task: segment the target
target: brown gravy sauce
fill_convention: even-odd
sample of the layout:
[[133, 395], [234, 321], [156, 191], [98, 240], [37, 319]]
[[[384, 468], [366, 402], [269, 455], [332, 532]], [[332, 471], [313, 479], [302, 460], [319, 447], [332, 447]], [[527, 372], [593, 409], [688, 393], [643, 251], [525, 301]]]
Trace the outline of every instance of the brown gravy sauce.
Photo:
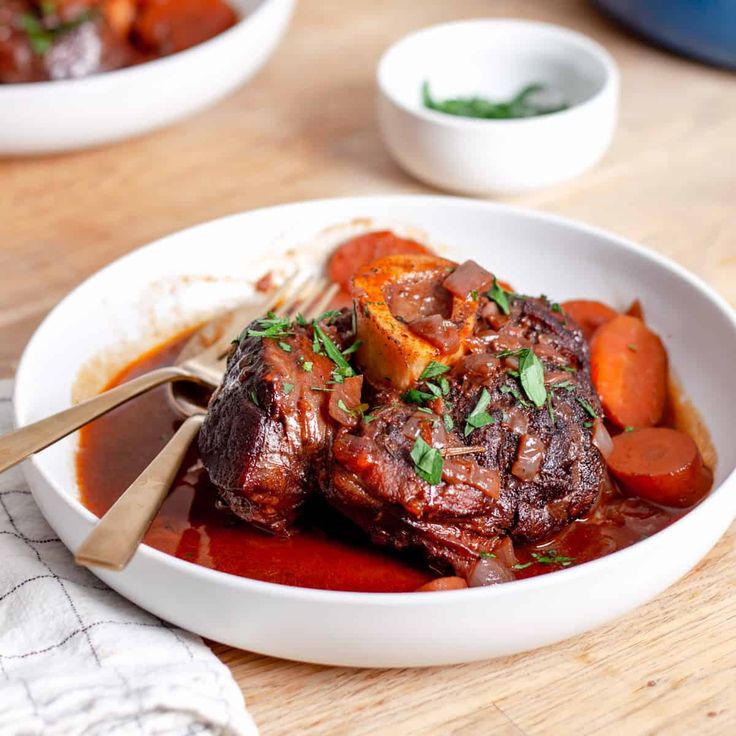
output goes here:
[[[374, 592], [409, 592], [438, 576], [421, 559], [372, 546], [363, 534], [325, 506], [308, 510], [300, 531], [288, 538], [273, 537], [245, 525], [227, 511], [215, 508], [216, 494], [194, 447], [179, 472], [171, 491], [144, 540], [146, 544], [175, 557], [216, 570], [263, 581], [310, 588]], [[102, 515], [168, 441], [182, 421], [161, 387], [132, 401], [81, 430], [77, 469], [82, 501], [95, 514]], [[554, 549], [558, 555], [573, 558], [576, 565], [626, 547], [657, 532], [682, 516], [687, 510], [664, 509], [637, 498], [626, 498], [612, 485], [585, 519], [573, 523], [544, 545], [516, 548], [516, 556], [521, 564], [533, 561], [532, 554]], [[189, 330], [148, 352], [117, 374], [108, 384], [109, 388], [154, 368], [173, 363], [190, 334]], [[558, 570], [560, 565], [535, 563], [514, 572], [519, 579]]]

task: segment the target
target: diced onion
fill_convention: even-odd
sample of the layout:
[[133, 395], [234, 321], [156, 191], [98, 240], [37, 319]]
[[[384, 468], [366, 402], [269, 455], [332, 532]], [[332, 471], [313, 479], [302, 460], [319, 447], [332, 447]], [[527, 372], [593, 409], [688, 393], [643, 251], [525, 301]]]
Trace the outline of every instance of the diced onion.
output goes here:
[[592, 443], [600, 452], [603, 458], [607, 460], [613, 450], [613, 441], [602, 420], [599, 418], [595, 420], [592, 438]]
[[490, 287], [493, 281], [493, 276], [473, 260], [468, 260], [460, 265], [443, 281], [443, 287], [453, 294], [463, 299], [474, 291], [478, 293], [484, 291]]
[[516, 458], [511, 469], [512, 474], [521, 480], [526, 481], [531, 481], [535, 479], [542, 465], [544, 458], [544, 445], [540, 439], [528, 434], [521, 436]]
[[480, 587], [509, 582], [515, 579], [513, 572], [497, 559], [491, 558], [481, 558], [474, 566], [468, 578], [468, 587]]

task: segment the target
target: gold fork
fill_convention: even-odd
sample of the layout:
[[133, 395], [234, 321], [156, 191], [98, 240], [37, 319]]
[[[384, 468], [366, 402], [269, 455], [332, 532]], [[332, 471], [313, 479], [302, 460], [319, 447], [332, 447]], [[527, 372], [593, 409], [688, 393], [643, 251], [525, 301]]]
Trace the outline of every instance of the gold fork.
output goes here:
[[233, 336], [238, 334], [245, 324], [267, 311], [277, 306], [290, 292], [298, 280], [305, 277], [298, 271], [290, 276], [266, 304], [248, 305], [213, 320], [202, 328], [188, 344], [189, 354], [176, 365], [156, 369], [65, 410], [0, 437], [0, 472], [12, 467], [34, 453], [40, 451], [118, 406], [143, 393], [163, 384], [185, 381], [212, 389], [218, 385], [224, 371], [226, 350]]
[[[75, 553], [75, 561], [80, 565], [101, 567], [113, 570], [121, 570], [128, 564], [169, 492], [174, 479], [192, 442], [197, 435], [206, 415], [206, 408], [174, 385], [170, 388], [176, 405], [187, 418], [169, 442], [99, 521]], [[333, 299], [339, 288], [335, 283], [329, 286], [324, 278], [311, 280], [306, 286], [285, 297], [279, 311], [284, 316], [292, 316], [298, 305], [305, 319], [310, 320], [321, 314]], [[224, 363], [219, 373], [218, 385], [224, 373]], [[188, 343], [181, 353], [187, 353]]]

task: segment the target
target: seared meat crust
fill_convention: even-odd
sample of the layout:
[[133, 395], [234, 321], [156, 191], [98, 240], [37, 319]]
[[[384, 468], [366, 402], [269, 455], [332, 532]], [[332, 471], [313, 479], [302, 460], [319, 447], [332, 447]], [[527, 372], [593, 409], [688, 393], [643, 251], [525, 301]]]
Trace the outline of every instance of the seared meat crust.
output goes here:
[[244, 337], [230, 356], [224, 381], [211, 401], [207, 416], [199, 436], [199, 446], [203, 461], [223, 500], [237, 516], [265, 530], [286, 535], [297, 518], [301, 507], [319, 483], [318, 475], [328, 462], [332, 433], [328, 428], [327, 407], [329, 400], [328, 384], [334, 365], [328, 358], [313, 351], [311, 328], [294, 326], [293, 335], [279, 338]]
[[[587, 347], [580, 333], [544, 300], [514, 298], [507, 318], [485, 299], [478, 310], [485, 315], [477, 327], [471, 353], [448, 374], [450, 389], [446, 399], [433, 403], [435, 414], [431, 417], [399, 403], [379, 412], [376, 421], [362, 424], [357, 437], [342, 431], [334, 442], [332, 484], [324, 491], [331, 503], [369, 533], [376, 543], [398, 547], [422, 547], [430, 559], [449, 564], [457, 573], [467, 575], [481, 552], [490, 552], [500, 537], [508, 534], [517, 542], [541, 541], [588, 511], [597, 500], [605, 475], [605, 461], [592, 443], [593, 413], [601, 414], [600, 404], [591, 383]], [[424, 423], [423, 439], [437, 448], [470, 445], [483, 447], [481, 452], [445, 460], [442, 482], [432, 487], [417, 475], [410, 454], [415, 438], [405, 427], [412, 421]], [[537, 409], [526, 398], [515, 374], [518, 364], [513, 355], [503, 353], [531, 346], [545, 366], [549, 404]], [[465, 423], [485, 388], [491, 397], [486, 410], [495, 420], [464, 435]], [[467, 480], [486, 470], [497, 474], [498, 494], [484, 493]], [[454, 431], [445, 431], [441, 414], [450, 415]], [[520, 450], [532, 448], [525, 462], [519, 461]], [[451, 472], [459, 461], [464, 465], [464, 473]]]
[[[199, 441], [203, 460], [225, 503], [241, 518], [273, 533], [288, 534], [310, 494], [320, 491], [332, 506], [368, 533], [376, 543], [402, 549], [419, 548], [435, 566], [469, 576], [481, 553], [492, 553], [505, 538], [521, 543], [540, 542], [592, 509], [606, 479], [605, 463], [592, 438], [603, 412], [590, 378], [588, 349], [580, 330], [547, 300], [508, 294], [508, 312], [484, 294], [479, 298], [471, 335], [464, 340], [464, 356], [429, 387], [426, 379], [416, 386], [423, 392], [418, 405], [406, 395], [380, 384], [362, 386], [360, 377], [335, 382], [335, 362], [321, 349], [316, 353], [312, 326], [292, 324], [286, 338], [245, 337], [231, 355], [225, 380], [213, 399]], [[531, 350], [542, 363], [547, 402], [535, 407], [520, 378], [520, 355]], [[441, 479], [431, 484], [420, 476], [412, 451], [419, 437], [444, 456]], [[346, 309], [327, 329], [340, 351], [353, 343], [353, 314]], [[466, 422], [481, 402], [486, 419], [473, 425]], [[370, 407], [362, 419], [361, 397]]]

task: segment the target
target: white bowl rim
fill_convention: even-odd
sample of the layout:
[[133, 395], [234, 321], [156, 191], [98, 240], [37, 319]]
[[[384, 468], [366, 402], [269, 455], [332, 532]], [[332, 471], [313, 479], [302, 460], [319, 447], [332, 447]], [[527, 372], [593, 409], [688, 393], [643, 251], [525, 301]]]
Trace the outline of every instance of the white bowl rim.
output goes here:
[[266, 6], [273, 4], [279, 0], [259, 0], [258, 6], [246, 15], [236, 9], [239, 18], [233, 26], [200, 43], [183, 50], [133, 65], [96, 73], [79, 78], [7, 84], [0, 85], [0, 102], [4, 102], [13, 95], [26, 96], [35, 92], [41, 94], [79, 91], [81, 87], [90, 87], [116, 81], [135, 82], [137, 77], [148, 72], [153, 68], [160, 70], [184, 62], [204, 50], [219, 42], [224, 41], [235, 35], [247, 24], [263, 11]]
[[[551, 120], [563, 120], [593, 105], [605, 94], [613, 88], [614, 92], [618, 89], [620, 77], [617, 65], [611, 54], [599, 43], [587, 35], [561, 25], [518, 18], [474, 18], [454, 21], [432, 25], [412, 32], [404, 36], [387, 48], [382, 55], [378, 63], [376, 77], [378, 86], [382, 94], [395, 105], [414, 117], [430, 123], [449, 127], [472, 128], [477, 129], [496, 127], [543, 125]], [[605, 74], [603, 82], [593, 95], [582, 101], [562, 110], [542, 115], [523, 118], [495, 119], [485, 119], [451, 115], [428, 109], [423, 106], [413, 108], [391, 92], [386, 82], [390, 57], [400, 46], [428, 33], [451, 28], [472, 25], [499, 26], [513, 26], [546, 31], [573, 45], [585, 50], [595, 57], [602, 64]]]
[[[306, 588], [262, 581], [223, 572], [180, 559], [144, 544], [135, 552], [149, 562], [167, 565], [180, 574], [192, 575], [206, 582], [241, 588], [246, 592], [287, 600], [295, 598], [304, 601], [356, 606], [374, 605], [419, 608], [443, 601], [465, 599], [471, 596], [501, 598], [560, 583], [589, 575], [602, 575], [619, 560], [638, 554], [645, 548], [661, 543], [674, 534], [673, 530], [687, 524], [694, 525], [736, 479], [735, 469], [697, 506], [665, 528], [647, 538], [618, 551], [575, 566], [501, 585], [449, 591], [436, 591], [431, 595], [420, 594], [341, 591]], [[357, 208], [379, 206], [383, 203], [402, 202], [441, 206], [444, 202], [472, 209], [490, 209], [574, 229], [592, 237], [604, 239], [675, 274], [696, 290], [727, 318], [736, 334], [736, 313], [728, 302], [698, 277], [666, 256], [603, 229], [585, 224], [570, 218], [517, 206], [468, 198], [439, 195], [377, 195], [294, 201], [273, 206], [238, 212], [201, 223], [170, 234], [127, 253], [91, 275], [56, 305], [33, 334], [18, 365], [14, 389], [13, 410], [16, 426], [22, 426], [23, 407], [18, 387], [22, 386], [29, 350], [48, 320], [70, 300], [75, 298], [77, 289], [128, 259], [134, 258], [142, 251], [156, 248], [184, 233], [190, 234], [213, 224], [242, 218], [250, 213], [304, 208], [349, 202]], [[37, 457], [33, 455], [27, 461], [69, 508], [92, 524], [99, 519], [39, 467]]]

